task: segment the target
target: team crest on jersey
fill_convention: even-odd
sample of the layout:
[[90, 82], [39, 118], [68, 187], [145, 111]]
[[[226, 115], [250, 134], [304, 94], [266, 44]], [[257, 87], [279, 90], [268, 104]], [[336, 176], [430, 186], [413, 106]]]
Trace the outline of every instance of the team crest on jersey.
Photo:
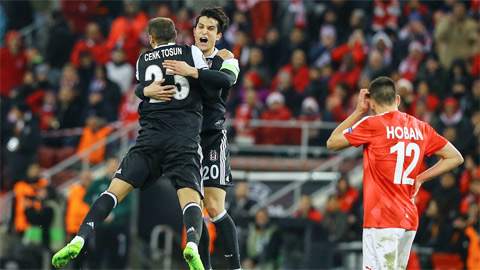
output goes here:
[[210, 153], [210, 161], [214, 162], [215, 161], [218, 159], [218, 155], [216, 150], [211, 150]]

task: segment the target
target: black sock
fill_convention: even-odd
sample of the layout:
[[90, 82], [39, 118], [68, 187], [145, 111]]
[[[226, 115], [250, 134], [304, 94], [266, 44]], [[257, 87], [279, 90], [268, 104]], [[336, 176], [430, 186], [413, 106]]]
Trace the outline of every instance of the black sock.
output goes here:
[[102, 193], [100, 197], [94, 202], [83, 221], [76, 236], [79, 236], [86, 240], [92, 232], [97, 224], [99, 224], [104, 221], [106, 217], [110, 214], [112, 210], [116, 205], [118, 201], [116, 197], [113, 193], [107, 191]]
[[202, 224], [203, 222], [202, 211], [199, 205], [195, 202], [191, 202], [186, 204], [183, 210], [183, 220], [187, 233], [187, 243], [191, 242], [195, 243], [198, 247], [201, 234], [202, 234]]
[[225, 210], [216, 218], [212, 220], [216, 227], [216, 231], [220, 242], [223, 249], [225, 258], [227, 261], [229, 269], [237, 269], [241, 268], [240, 261], [238, 241], [236, 229], [234, 222]]
[[210, 270], [212, 267], [211, 268], [210, 253], [210, 238], [208, 229], [205, 220], [203, 220], [202, 232], [199, 244], [199, 254], [201, 258], [203, 265], [206, 270]]

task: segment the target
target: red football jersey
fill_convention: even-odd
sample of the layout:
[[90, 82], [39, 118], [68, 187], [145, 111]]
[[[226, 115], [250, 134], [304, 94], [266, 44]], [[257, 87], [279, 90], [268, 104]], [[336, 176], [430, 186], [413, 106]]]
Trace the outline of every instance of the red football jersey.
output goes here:
[[411, 199], [413, 192], [414, 182], [419, 172], [425, 155], [430, 156], [441, 149], [446, 145], [447, 140], [441, 136], [429, 125], [405, 113], [397, 111], [391, 111], [379, 115], [366, 117], [359, 121], [352, 127], [343, 131], [349, 142], [356, 147], [364, 144], [363, 156], [364, 178], [363, 186], [364, 198], [364, 228], [403, 228], [409, 230], [418, 230], [418, 214], [416, 206]]

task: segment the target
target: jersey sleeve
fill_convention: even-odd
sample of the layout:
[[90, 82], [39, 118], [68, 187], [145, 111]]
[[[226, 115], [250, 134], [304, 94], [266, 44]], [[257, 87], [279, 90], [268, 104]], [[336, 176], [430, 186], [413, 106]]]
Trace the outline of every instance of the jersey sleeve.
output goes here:
[[224, 60], [220, 70], [229, 70], [235, 74], [235, 80], [233, 84], [235, 84], [238, 78], [239, 70], [240, 72], [239, 64], [237, 59], [232, 58], [230, 59]]
[[137, 60], [136, 65], [136, 70], [135, 74], [137, 81], [141, 81], [139, 79], [139, 65], [140, 57], [142, 56], [141, 54]]
[[343, 133], [346, 138], [353, 146], [357, 147], [361, 145], [369, 143], [372, 137], [370, 125], [371, 123], [371, 117], [367, 116], [360, 120], [351, 127], [347, 129], [344, 130]]
[[208, 65], [203, 54], [199, 48], [193, 45], [191, 47], [191, 51], [194, 64], [195, 68], [200, 69], [208, 69]]
[[442, 149], [448, 142], [448, 140], [443, 137], [434, 130], [430, 125], [426, 124], [426, 134], [429, 134], [425, 137], [429, 139], [428, 140], [427, 145], [425, 150], [425, 154], [429, 157], [436, 152]]

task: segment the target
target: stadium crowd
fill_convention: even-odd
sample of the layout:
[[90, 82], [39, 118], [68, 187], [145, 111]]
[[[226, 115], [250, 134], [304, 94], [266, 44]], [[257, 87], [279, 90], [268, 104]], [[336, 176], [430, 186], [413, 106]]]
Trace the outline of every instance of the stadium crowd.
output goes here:
[[[2, 172], [1, 191], [22, 190], [18, 196], [35, 196], [38, 189], [24, 186], [46, 186], [38, 177], [38, 150], [45, 146], [55, 149], [74, 149], [69, 154], [85, 149], [95, 142], [106, 138], [114, 129], [111, 124], [115, 122], [121, 125], [136, 121], [139, 101], [135, 96], [135, 65], [139, 54], [150, 48], [146, 27], [149, 18], [160, 16], [170, 18], [175, 22], [178, 34], [177, 43], [193, 44], [193, 21], [200, 8], [210, 2], [222, 5], [232, 20], [217, 47], [230, 49], [241, 64], [241, 75], [229, 95], [227, 116], [234, 122], [228, 139], [256, 144], [299, 145], [301, 136], [299, 130], [274, 127], [253, 128], [248, 124], [251, 119], [341, 122], [354, 110], [359, 89], [368, 87], [370, 81], [379, 76], [389, 76], [394, 80], [402, 101], [400, 109], [430, 124], [465, 156], [464, 166], [425, 185], [415, 200], [422, 216], [415, 243], [434, 248], [435, 252], [456, 252], [467, 266], [479, 262], [480, 150], [480, 63], [479, 38], [480, 1], [426, 1], [412, 0], [401, 2], [394, 0], [356, 1], [335, 0], [330, 2], [297, 0], [281, 1], [201, 1], [202, 5], [194, 1], [62, 1], [1, 1], [0, 6], [0, 37], [2, 41], [0, 68]], [[349, 187], [347, 178], [339, 181], [337, 191], [328, 201], [326, 211], [311, 212], [307, 197], [301, 204], [305, 208], [296, 213], [323, 224], [332, 242], [361, 240], [361, 192]], [[18, 30], [44, 17], [48, 17], [47, 36], [37, 35], [39, 42], [26, 46]], [[58, 137], [38, 136], [54, 131], [82, 127], [81, 134]], [[23, 218], [15, 228], [18, 232], [25, 232], [29, 223], [23, 206], [15, 213]], [[105, 149], [100, 149], [88, 157], [92, 164], [102, 163], [106, 159]], [[315, 133], [310, 136], [310, 144], [324, 146], [327, 134]], [[40, 192], [43, 198], [55, 197], [50, 190]], [[435, 160], [425, 160], [429, 164]]]

